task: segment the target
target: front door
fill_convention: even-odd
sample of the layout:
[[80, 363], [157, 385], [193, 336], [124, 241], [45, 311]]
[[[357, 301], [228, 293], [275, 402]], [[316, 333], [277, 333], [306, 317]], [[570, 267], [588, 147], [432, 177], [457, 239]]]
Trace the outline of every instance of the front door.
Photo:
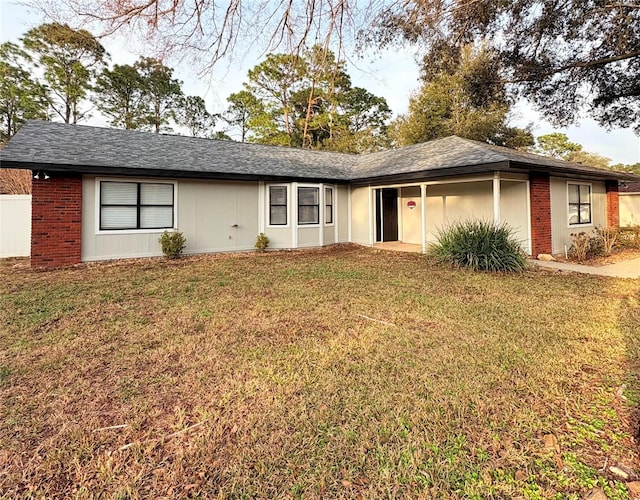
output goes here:
[[394, 188], [377, 189], [376, 198], [376, 241], [380, 242], [393, 241], [398, 241], [398, 191]]

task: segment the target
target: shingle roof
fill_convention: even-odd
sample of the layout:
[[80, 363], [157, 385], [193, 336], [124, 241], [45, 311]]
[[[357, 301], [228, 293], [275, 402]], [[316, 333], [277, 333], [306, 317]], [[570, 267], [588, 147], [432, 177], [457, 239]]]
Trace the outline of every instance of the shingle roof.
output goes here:
[[197, 138], [174, 135], [162, 135], [145, 132], [64, 124], [44, 121], [28, 121], [0, 153], [0, 159], [5, 163], [41, 164], [64, 167], [105, 167], [111, 171], [130, 171], [169, 174], [247, 176], [347, 180], [350, 165], [355, 161], [355, 155], [304, 150], [300, 149]]
[[456, 173], [501, 170], [525, 170], [532, 169], [612, 179], [639, 180], [640, 176], [619, 173], [509, 149], [453, 136], [392, 150], [360, 155], [304, 150], [300, 149], [131, 131], [37, 121], [28, 121], [0, 153], [0, 161], [5, 167], [39, 168], [44, 165], [49, 169], [101, 174], [161, 175], [175, 176], [232, 178], [323, 180], [363, 182], [369, 180], [411, 175], [430, 177]]

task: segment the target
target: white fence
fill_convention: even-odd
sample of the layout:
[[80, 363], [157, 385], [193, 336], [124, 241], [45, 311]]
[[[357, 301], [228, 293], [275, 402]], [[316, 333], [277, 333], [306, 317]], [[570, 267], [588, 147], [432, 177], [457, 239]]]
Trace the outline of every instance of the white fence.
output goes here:
[[0, 195], [0, 258], [15, 257], [22, 257], [30, 255], [31, 236], [31, 195]]

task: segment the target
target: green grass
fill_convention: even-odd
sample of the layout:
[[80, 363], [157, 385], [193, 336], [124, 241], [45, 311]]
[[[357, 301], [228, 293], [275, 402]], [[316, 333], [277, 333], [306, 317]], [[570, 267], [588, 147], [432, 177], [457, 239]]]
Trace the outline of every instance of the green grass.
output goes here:
[[[604, 487], [610, 498], [628, 498], [627, 486], [608, 474], [604, 464], [638, 467], [638, 451], [634, 441], [640, 385], [640, 282], [535, 271], [500, 276], [438, 267], [420, 255], [382, 252], [348, 246], [316, 251], [190, 257], [176, 261], [146, 260], [89, 265], [71, 269], [39, 272], [0, 263], [0, 496], [145, 498], [152, 497], [310, 498], [397, 497], [471, 498], [582, 498], [594, 486]], [[545, 449], [543, 436], [555, 434], [560, 450]]]

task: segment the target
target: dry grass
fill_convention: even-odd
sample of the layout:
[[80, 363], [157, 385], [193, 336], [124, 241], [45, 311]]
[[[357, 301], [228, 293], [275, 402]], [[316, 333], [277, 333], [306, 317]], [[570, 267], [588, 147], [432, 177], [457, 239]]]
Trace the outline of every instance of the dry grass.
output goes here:
[[[640, 401], [640, 281], [557, 275], [532, 271], [516, 276], [479, 274], [436, 268], [419, 255], [340, 247], [322, 251], [195, 257], [176, 261], [150, 260], [86, 266], [38, 273], [8, 262], [0, 263], [0, 489], [7, 497], [110, 498], [231, 498], [358, 497], [579, 498], [598, 484], [613, 498], [627, 498], [627, 486], [610, 475], [609, 464], [638, 468], [636, 408]], [[549, 435], [556, 436], [559, 447], [545, 448]]]

